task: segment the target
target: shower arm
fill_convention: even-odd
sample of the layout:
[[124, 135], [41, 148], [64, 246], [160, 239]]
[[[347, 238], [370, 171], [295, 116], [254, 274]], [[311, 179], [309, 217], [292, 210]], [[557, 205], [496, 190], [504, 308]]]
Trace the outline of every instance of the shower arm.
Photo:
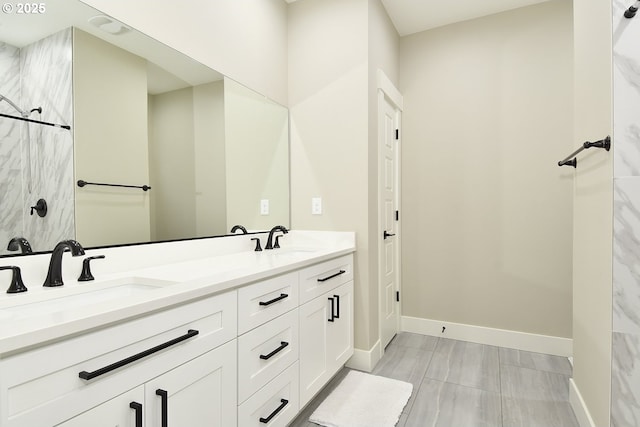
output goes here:
[[13, 102], [9, 99], [2, 95], [0, 95], [0, 102], [3, 101], [7, 102], [10, 105], [21, 114], [22, 117], [29, 117], [29, 113], [28, 113], [21, 109]]

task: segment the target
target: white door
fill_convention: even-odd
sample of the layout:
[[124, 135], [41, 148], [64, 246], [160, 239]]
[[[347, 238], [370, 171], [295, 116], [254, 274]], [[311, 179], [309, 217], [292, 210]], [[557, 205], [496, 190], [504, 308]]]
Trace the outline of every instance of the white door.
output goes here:
[[398, 296], [399, 288], [399, 232], [398, 195], [398, 165], [400, 110], [385, 96], [383, 91], [379, 90], [379, 204], [379, 222], [380, 226], [379, 245], [380, 327], [381, 348], [385, 348], [398, 331], [400, 318], [399, 309], [400, 305]]

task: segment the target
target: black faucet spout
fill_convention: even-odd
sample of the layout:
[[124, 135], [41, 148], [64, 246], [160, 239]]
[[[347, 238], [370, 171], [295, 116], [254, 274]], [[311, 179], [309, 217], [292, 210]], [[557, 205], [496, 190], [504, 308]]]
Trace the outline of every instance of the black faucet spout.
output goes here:
[[24, 254], [28, 253], [32, 253], [33, 251], [30, 244], [26, 238], [22, 237], [15, 237], [10, 240], [6, 250], [12, 251], [16, 251], [20, 250]]
[[283, 234], [287, 234], [288, 230], [283, 226], [279, 225], [277, 225], [270, 230], [268, 237], [267, 244], [266, 243], [265, 249], [272, 249], [274, 248], [273, 243], [273, 237], [275, 233], [279, 231], [283, 233]]
[[55, 247], [52, 252], [47, 276], [43, 285], [46, 287], [55, 287], [63, 285], [62, 272], [62, 260], [63, 254], [67, 249], [71, 251], [71, 256], [80, 256], [85, 254], [83, 247], [76, 240], [65, 240], [58, 243]]
[[234, 225], [231, 230], [230, 232], [232, 233], [236, 233], [236, 231], [240, 230], [241, 232], [241, 234], [248, 234], [248, 233], [245, 227], [241, 225]]

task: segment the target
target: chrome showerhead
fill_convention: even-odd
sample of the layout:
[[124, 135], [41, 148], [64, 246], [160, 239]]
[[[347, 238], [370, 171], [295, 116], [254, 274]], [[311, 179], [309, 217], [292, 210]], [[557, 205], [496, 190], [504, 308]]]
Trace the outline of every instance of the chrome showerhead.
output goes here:
[[29, 113], [19, 108], [16, 104], [6, 97], [2, 95], [0, 95], [0, 102], [3, 101], [7, 102], [10, 105], [17, 111], [19, 112], [21, 116], [25, 118], [29, 117]]

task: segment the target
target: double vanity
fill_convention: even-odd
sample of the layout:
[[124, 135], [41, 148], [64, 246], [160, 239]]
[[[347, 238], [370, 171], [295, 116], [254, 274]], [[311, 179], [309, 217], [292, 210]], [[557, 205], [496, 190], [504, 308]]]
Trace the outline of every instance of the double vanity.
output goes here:
[[[173, 426], [286, 426], [353, 354], [353, 253], [355, 249], [355, 233], [292, 231], [281, 240], [279, 249], [254, 251], [256, 236], [266, 241], [264, 234], [87, 250], [86, 256], [106, 255], [104, 259], [91, 263], [95, 281], [77, 281], [83, 257], [63, 256], [64, 286], [56, 288], [41, 287], [49, 258], [45, 255], [0, 259], [2, 265], [20, 262], [28, 292], [0, 295], [0, 427]], [[2, 276], [9, 286], [10, 272]]]

